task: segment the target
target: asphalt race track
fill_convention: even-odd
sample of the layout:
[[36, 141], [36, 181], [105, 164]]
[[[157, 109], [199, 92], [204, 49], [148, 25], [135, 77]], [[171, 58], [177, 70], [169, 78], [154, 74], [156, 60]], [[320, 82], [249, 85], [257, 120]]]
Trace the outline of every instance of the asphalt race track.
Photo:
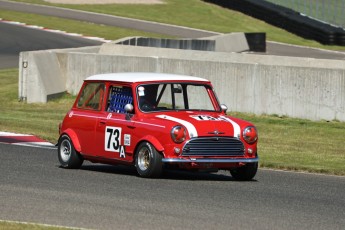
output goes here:
[[344, 197], [345, 185], [345, 177], [329, 176], [264, 170], [260, 170], [254, 181], [248, 182], [234, 182], [229, 173], [224, 171], [218, 174], [192, 173], [173, 171], [166, 172], [161, 179], [145, 179], [137, 177], [134, 168], [120, 166], [94, 165], [86, 163], [80, 170], [66, 170], [58, 167], [57, 151], [53, 149], [30, 148], [5, 144], [0, 144], [0, 213], [0, 219], [34, 222], [49, 224], [97, 229], [342, 229], [345, 225], [345, 201]]
[[48, 49], [71, 48], [75, 47], [92, 46], [101, 44], [101, 42], [94, 40], [86, 39], [82, 37], [68, 36], [63, 34], [57, 33], [48, 32], [43, 30], [30, 28], [14, 24], [2, 23], [0, 21], [0, 69], [5, 68], [11, 68], [18, 67], [18, 59], [20, 51], [43, 50]]

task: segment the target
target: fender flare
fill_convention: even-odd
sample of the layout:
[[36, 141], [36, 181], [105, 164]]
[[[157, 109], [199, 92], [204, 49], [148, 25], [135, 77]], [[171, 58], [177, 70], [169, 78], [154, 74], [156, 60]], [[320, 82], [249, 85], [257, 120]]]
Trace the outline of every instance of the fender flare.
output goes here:
[[147, 135], [145, 136], [138, 141], [138, 145], [139, 144], [144, 141], [150, 142], [156, 149], [157, 151], [162, 152], [164, 151], [164, 147], [162, 145], [154, 136], [150, 135]]
[[68, 135], [72, 142], [76, 151], [79, 152], [81, 152], [81, 147], [78, 136], [77, 135], [74, 130], [73, 130], [69, 128], [69, 129], [64, 130], [61, 134], [59, 140], [60, 142], [61, 137], [64, 135]]

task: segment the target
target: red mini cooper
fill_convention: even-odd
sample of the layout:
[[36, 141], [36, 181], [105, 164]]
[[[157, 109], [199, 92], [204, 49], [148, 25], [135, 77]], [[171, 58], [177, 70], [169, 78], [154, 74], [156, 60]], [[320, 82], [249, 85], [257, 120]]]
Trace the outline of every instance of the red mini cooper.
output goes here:
[[90, 76], [84, 81], [79, 94], [72, 108], [67, 114], [59, 127], [58, 158], [63, 168], [79, 168], [85, 159], [96, 163], [134, 165], [139, 175], [143, 177], [158, 177], [165, 166], [193, 170], [229, 170], [234, 179], [241, 180], [251, 180], [256, 174], [258, 166], [257, 143], [258, 138], [256, 128], [251, 123], [226, 115], [227, 106], [220, 105], [210, 82], [206, 79], [189, 76], [155, 73], [115, 73]]

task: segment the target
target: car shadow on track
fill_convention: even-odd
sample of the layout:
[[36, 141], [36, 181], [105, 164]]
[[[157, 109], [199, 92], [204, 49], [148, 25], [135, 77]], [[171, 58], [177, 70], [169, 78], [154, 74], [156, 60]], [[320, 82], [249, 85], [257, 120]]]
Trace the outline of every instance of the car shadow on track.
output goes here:
[[[162, 175], [158, 178], [153, 179], [175, 180], [204, 181], [231, 181], [238, 182], [231, 176], [229, 171], [209, 172], [192, 171], [180, 170], [168, 169], [164, 169]], [[114, 174], [119, 175], [123, 175], [139, 177], [134, 166], [127, 166], [117, 165], [117, 166], [98, 164], [92, 164], [88, 165], [84, 165], [79, 169], [83, 170], [96, 172]], [[246, 182], [258, 182], [254, 179]]]

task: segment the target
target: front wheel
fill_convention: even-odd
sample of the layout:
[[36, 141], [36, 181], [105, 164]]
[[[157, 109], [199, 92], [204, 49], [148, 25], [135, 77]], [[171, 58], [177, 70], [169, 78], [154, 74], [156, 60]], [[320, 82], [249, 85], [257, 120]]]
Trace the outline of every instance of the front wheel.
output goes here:
[[249, 163], [241, 167], [229, 170], [232, 176], [235, 180], [246, 181], [252, 180], [256, 174], [258, 169], [258, 163], [257, 162], [253, 163]]
[[75, 168], [80, 168], [83, 162], [83, 158], [82, 157], [75, 149], [71, 140], [68, 135], [62, 135], [60, 139], [58, 145], [58, 158], [62, 168], [72, 168], [77, 169]]
[[157, 151], [149, 142], [143, 142], [138, 146], [135, 157], [135, 166], [138, 173], [141, 177], [151, 178], [154, 177], [158, 177], [161, 175], [162, 169], [162, 155], [159, 153]]

